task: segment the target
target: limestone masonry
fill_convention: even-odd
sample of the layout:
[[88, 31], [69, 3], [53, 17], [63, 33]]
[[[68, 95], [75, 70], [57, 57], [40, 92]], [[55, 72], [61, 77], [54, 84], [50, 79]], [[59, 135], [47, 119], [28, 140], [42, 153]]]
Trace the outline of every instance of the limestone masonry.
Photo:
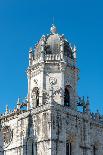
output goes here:
[[79, 70], [76, 64], [76, 46], [72, 47], [70, 43], [66, 39], [63, 35], [59, 35], [55, 26], [53, 24], [51, 28], [51, 33], [48, 35], [43, 35], [40, 40], [35, 46], [29, 50], [29, 66], [27, 70], [28, 84], [28, 94], [24, 102], [19, 97], [17, 102], [17, 106], [12, 112], [6, 106], [6, 112], [0, 115], [0, 155], [103, 155], [103, 116], [100, 116], [99, 112], [95, 113], [95, 114], [90, 112], [90, 106], [88, 96], [86, 100], [84, 100], [84, 97], [78, 97], [77, 89], [77, 85], [79, 78]]

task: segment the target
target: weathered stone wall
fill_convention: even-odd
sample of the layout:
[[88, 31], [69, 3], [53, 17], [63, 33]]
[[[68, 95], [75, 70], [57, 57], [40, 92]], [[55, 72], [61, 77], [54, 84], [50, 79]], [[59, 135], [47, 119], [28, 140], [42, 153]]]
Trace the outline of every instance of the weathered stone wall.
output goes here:
[[[103, 155], [103, 116], [101, 117], [98, 113], [94, 114], [90, 114], [88, 98], [86, 104], [80, 97], [79, 104], [77, 100], [78, 94], [77, 95], [78, 69], [76, 66], [76, 50], [75, 46], [71, 47], [70, 43], [65, 39], [64, 35], [59, 35], [56, 31], [56, 27], [53, 25], [51, 28], [51, 34], [45, 36], [43, 35], [38, 43], [34, 48], [29, 50], [29, 66], [27, 70], [28, 82], [28, 93], [26, 103], [17, 101], [17, 108], [15, 108], [13, 112], [9, 112], [8, 106], [6, 109], [6, 113], [0, 116], [0, 155], [67, 155], [66, 151], [69, 150], [68, 155]], [[77, 104], [83, 107], [83, 112], [77, 112]], [[25, 110], [21, 109], [25, 106], [28, 108]]]
[[[72, 155], [93, 155], [93, 148], [95, 145], [95, 149], [96, 155], [102, 155], [103, 153], [103, 124], [98, 121], [100, 120], [94, 120], [91, 116], [91, 114], [77, 112], [69, 109], [70, 108], [62, 106], [55, 104], [51, 106], [49, 105], [51, 104], [47, 104], [27, 112], [23, 113], [17, 115], [16, 113], [10, 116], [11, 115], [3, 116], [1, 118], [2, 126], [0, 134], [0, 146], [2, 147], [0, 150], [0, 155], [5, 152], [5, 155], [33, 155], [31, 154], [38, 155], [66, 155], [66, 143], [67, 141], [71, 143], [72, 147]], [[10, 128], [12, 132], [12, 137], [10, 141], [8, 139], [8, 143], [5, 143], [2, 138], [3, 132], [2, 134], [2, 130], [5, 126], [10, 127]], [[9, 132], [7, 131], [5, 138], [8, 138]]]

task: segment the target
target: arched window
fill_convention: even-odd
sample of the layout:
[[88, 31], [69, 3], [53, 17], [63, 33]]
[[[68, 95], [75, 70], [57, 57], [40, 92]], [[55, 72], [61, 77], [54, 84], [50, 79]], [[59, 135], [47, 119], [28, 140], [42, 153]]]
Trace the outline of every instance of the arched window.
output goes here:
[[72, 155], [72, 144], [70, 142], [66, 142], [66, 155]]
[[32, 142], [32, 155], [34, 155], [34, 146]]
[[35, 152], [34, 148], [35, 149], [34, 147], [34, 143], [32, 139], [28, 139], [27, 144], [27, 155], [36, 155]]
[[96, 148], [94, 144], [93, 147], [93, 155], [96, 155]]
[[64, 106], [70, 106], [70, 86], [68, 84], [65, 88], [64, 97]]

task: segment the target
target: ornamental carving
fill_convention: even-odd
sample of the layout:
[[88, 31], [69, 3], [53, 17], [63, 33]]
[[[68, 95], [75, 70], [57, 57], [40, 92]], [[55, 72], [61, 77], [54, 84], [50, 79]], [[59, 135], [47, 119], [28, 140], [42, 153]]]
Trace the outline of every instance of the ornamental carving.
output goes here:
[[34, 79], [35, 86], [36, 85], [38, 84], [38, 80], [36, 79]]
[[[37, 107], [39, 105], [39, 88], [38, 87], [34, 87], [32, 91], [31, 98], [32, 98], [33, 104], [35, 103]], [[34, 105], [33, 106], [34, 106]]]
[[49, 78], [49, 82], [51, 85], [55, 85], [57, 83], [57, 79], [53, 77], [51, 77]]
[[53, 94], [55, 95], [59, 95], [60, 93], [60, 96], [64, 96], [64, 92], [62, 88], [60, 87], [61, 88], [57, 88], [54, 92]]
[[48, 103], [49, 97], [50, 99], [49, 93], [45, 90], [42, 91], [43, 99], [44, 104]]
[[2, 130], [3, 136], [3, 138], [4, 144], [8, 146], [12, 140], [13, 136], [13, 132], [10, 127], [11, 126], [5, 126], [5, 128], [4, 126]]

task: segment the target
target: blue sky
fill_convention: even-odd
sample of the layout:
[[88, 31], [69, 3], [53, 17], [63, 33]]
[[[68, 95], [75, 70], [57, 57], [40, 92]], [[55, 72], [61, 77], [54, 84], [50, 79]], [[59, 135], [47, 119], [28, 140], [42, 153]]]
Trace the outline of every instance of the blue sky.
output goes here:
[[18, 97], [24, 98], [27, 94], [27, 80], [25, 71], [28, 65], [28, 51], [30, 47], [33, 47], [36, 42], [40, 39], [41, 35], [49, 33], [49, 30], [52, 23], [53, 15], [55, 19], [55, 24], [58, 29], [58, 33], [64, 34], [69, 41], [77, 46], [78, 60], [78, 65], [80, 69], [80, 80], [78, 83], [78, 95], [83, 96], [90, 96], [91, 110], [95, 112], [97, 108], [103, 114], [103, 1], [101, 0], [51, 0], [53, 1], [47, 0], [0, 0], [0, 112], [5, 110], [6, 103], [11, 109], [16, 106], [16, 102]]

